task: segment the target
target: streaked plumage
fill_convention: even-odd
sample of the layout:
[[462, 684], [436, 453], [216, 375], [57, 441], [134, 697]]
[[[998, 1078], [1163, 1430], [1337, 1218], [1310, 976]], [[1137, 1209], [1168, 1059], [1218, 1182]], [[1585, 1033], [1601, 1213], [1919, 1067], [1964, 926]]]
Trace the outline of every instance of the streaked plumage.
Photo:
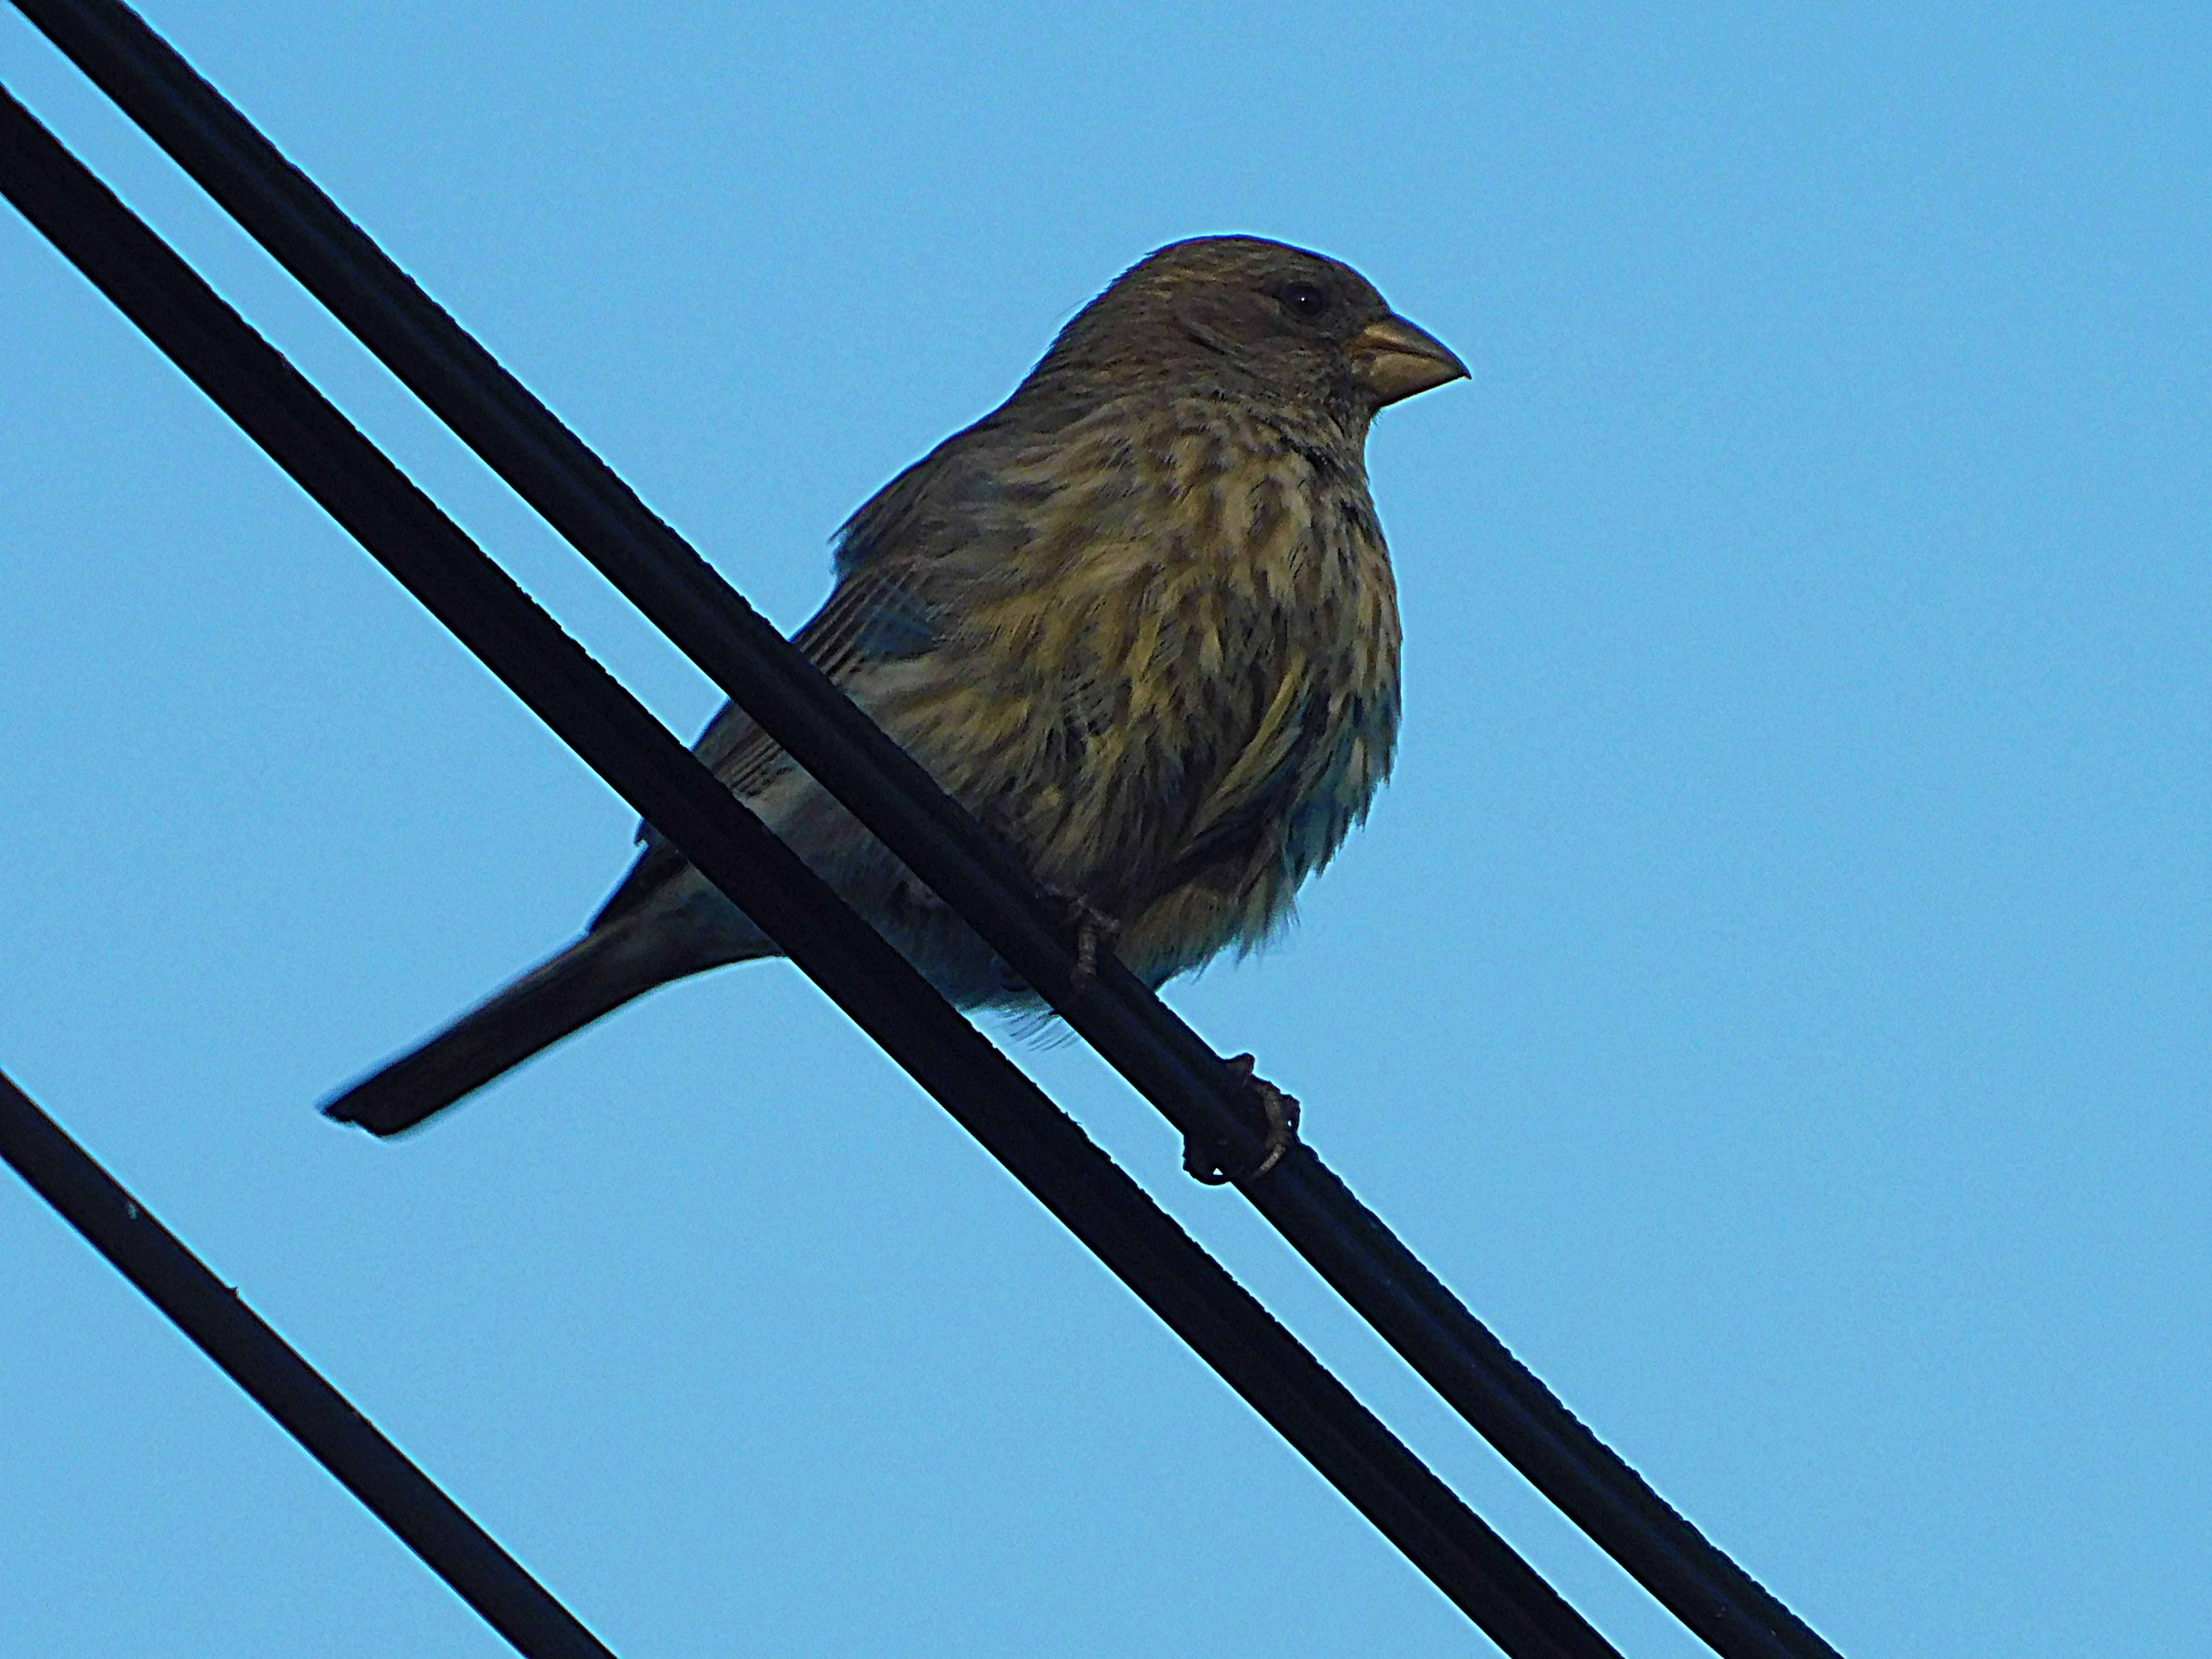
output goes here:
[[[839, 535], [834, 592], [795, 641], [955, 796], [1020, 851], [1040, 879], [1119, 921], [1118, 954], [1154, 985], [1231, 948], [1250, 949], [1286, 917], [1299, 884], [1333, 854], [1389, 771], [1398, 720], [1399, 621], [1389, 559], [1366, 487], [1364, 440], [1376, 408], [1465, 373], [1448, 350], [1402, 319], [1348, 266], [1279, 244], [1241, 236], [1177, 243], [1144, 259], [1079, 314], [1007, 403], [905, 471], [854, 514]], [[776, 954], [767, 939], [647, 829], [645, 852], [581, 939], [329, 1104], [331, 1114], [387, 1133], [410, 1126], [570, 1030], [654, 985], [726, 963]], [[725, 707], [696, 745], [702, 758], [957, 1003], [1012, 1006], [1035, 1000], [984, 945], [736, 708]]]

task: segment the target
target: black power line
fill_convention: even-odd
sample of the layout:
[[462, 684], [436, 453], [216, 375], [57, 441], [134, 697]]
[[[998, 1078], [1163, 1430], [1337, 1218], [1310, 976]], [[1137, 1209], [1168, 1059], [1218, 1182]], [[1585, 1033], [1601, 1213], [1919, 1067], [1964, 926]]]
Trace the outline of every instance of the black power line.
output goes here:
[[483, 1619], [530, 1659], [614, 1659], [613, 1654], [252, 1310], [6, 1076], [0, 1073], [0, 1156], [218, 1365], [442, 1577]]
[[642, 816], [650, 821], [1508, 1654], [1529, 1659], [1619, 1659], [1605, 1640], [1016, 1068], [562, 629], [373, 445], [11, 97], [0, 93], [0, 191], [231, 417]]
[[[1223, 1168], [1250, 1168], [1258, 1131], [1247, 1091], [1197, 1036], [1116, 962], [1070, 996], [1071, 954], [1051, 905], [1026, 872], [619, 479], [136, 14], [115, 0], [17, 0], [14, 3], [407, 385], [775, 738], [955, 908], [1185, 1136], [1219, 1151]], [[1267, 1176], [1240, 1188], [1303, 1256], [1503, 1455], [1683, 1622], [1726, 1659], [1839, 1659], [1832, 1648], [1684, 1518], [1569, 1411], [1308, 1147], [1298, 1146]]]

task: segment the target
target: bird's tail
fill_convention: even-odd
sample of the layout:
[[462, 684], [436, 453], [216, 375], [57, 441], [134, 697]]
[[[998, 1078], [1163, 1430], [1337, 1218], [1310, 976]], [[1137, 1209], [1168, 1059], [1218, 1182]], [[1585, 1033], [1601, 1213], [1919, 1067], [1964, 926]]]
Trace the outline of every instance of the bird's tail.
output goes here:
[[767, 950], [736, 952], [702, 938], [685, 939], [641, 916], [597, 927], [469, 1010], [428, 1039], [324, 1103], [324, 1114], [386, 1137], [410, 1128], [558, 1041], [658, 985]]

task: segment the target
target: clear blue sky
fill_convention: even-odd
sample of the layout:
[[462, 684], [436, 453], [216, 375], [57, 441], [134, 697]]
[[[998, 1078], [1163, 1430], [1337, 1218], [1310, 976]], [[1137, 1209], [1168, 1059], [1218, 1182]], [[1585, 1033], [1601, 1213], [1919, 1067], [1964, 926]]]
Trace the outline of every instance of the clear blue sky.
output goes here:
[[[1152, 246], [1199, 231], [1255, 230], [1340, 254], [1468, 358], [1475, 379], [1387, 413], [1370, 451], [1407, 615], [1407, 726], [1397, 779], [1276, 951], [1176, 988], [1177, 1006], [1306, 1101], [1310, 1139], [1578, 1413], [1850, 1656], [2202, 1653], [2210, 1509], [2212, 560], [2208, 559], [2212, 27], [2203, 9], [1349, 9], [1287, 4], [1030, 10], [150, 4], [150, 18], [775, 618], [795, 626], [826, 589], [826, 537], [884, 477], [1004, 396], [1073, 308]], [[1458, 1614], [792, 970], [757, 964], [654, 996], [400, 1146], [329, 1127], [313, 1103], [575, 929], [624, 866], [630, 815], [39, 240], [0, 216], [0, 1060], [624, 1655], [1449, 1655], [1488, 1650]], [[495, 1656], [501, 1644], [11, 1179], [0, 1189], [0, 1650], [12, 1656]], [[8, 13], [0, 71], [686, 736], [717, 699]], [[1699, 1650], [1430, 1399], [1231, 1197], [1186, 1182], [1169, 1131], [1077, 1046], [1017, 1052], [1114, 1151], [1636, 1659]]]

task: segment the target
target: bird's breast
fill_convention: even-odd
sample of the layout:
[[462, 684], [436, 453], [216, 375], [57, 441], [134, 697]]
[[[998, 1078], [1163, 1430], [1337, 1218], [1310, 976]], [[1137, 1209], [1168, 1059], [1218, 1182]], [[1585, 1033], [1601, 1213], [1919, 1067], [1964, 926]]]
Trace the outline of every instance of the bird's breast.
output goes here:
[[1000, 516], [978, 542], [996, 550], [967, 574], [944, 646], [906, 673], [909, 694], [878, 712], [951, 790], [1014, 842], [1040, 875], [1125, 915], [1157, 900], [1163, 883], [1203, 878], [1238, 891], [1239, 931], [1266, 925], [1303, 877], [1330, 854], [1388, 772], [1396, 725], [1399, 628], [1394, 584], [1355, 442], [1315, 453], [1262, 423], [1207, 407], [1066, 433], [1050, 453], [1007, 465], [997, 479]]

